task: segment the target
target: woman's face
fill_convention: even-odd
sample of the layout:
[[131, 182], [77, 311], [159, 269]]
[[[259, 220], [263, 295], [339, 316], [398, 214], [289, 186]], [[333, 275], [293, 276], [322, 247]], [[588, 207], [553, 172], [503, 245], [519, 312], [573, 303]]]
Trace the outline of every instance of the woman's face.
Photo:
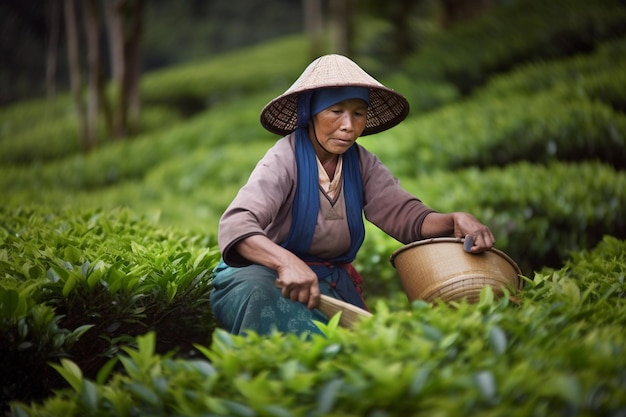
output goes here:
[[348, 99], [331, 106], [321, 111], [313, 117], [313, 127], [314, 131], [310, 131], [316, 153], [321, 160], [330, 156], [343, 154], [351, 147], [364, 130], [366, 125], [367, 111], [367, 105], [363, 100], [357, 99]]

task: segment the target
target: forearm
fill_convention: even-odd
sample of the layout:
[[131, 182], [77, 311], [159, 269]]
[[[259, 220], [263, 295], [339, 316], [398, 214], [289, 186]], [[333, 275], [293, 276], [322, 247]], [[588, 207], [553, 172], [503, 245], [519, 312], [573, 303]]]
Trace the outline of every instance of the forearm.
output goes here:
[[423, 221], [421, 229], [421, 235], [425, 238], [449, 236], [454, 235], [454, 218], [452, 213], [440, 213], [434, 212], [428, 214]]
[[239, 255], [252, 263], [259, 264], [278, 271], [282, 267], [288, 265], [292, 260], [293, 254], [263, 235], [254, 235], [246, 238], [237, 243], [234, 248], [239, 254]]

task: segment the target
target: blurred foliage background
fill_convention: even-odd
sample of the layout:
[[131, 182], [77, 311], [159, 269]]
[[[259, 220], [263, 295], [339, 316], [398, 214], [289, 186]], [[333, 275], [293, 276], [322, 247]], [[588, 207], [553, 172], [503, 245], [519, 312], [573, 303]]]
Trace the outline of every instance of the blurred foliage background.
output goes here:
[[[250, 45], [279, 36], [302, 32], [302, 11], [300, 1], [274, 0], [270, 1], [250, 0], [235, 2], [224, 0], [184, 0], [173, 2], [162, 0], [151, 0], [144, 3], [142, 41], [142, 66], [145, 72], [206, 57], [236, 48]], [[46, 91], [46, 63], [51, 46], [57, 48], [55, 78], [59, 91], [67, 90], [69, 86], [64, 26], [62, 19], [55, 28], [54, 21], [62, 17], [63, 0], [53, 0], [39, 3], [8, 0], [0, 3], [0, 18], [2, 34], [0, 38], [0, 50], [3, 57], [1, 70], [0, 103], [4, 104], [29, 97], [43, 96]], [[53, 46], [55, 33], [58, 38]]]

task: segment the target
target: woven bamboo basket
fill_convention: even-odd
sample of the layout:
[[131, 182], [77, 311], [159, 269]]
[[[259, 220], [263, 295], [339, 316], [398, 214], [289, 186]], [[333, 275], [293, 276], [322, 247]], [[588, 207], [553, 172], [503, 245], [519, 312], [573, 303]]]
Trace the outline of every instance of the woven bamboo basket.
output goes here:
[[464, 251], [463, 242], [460, 238], [433, 238], [410, 243], [398, 249], [391, 255], [390, 262], [397, 270], [403, 288], [410, 302], [420, 299], [429, 302], [440, 300], [448, 302], [465, 299], [469, 302], [478, 302], [481, 290], [487, 285], [491, 286], [496, 296], [502, 296], [504, 287], [512, 291], [522, 289], [523, 282], [520, 277], [521, 271], [517, 264], [503, 252], [494, 248], [479, 254], [472, 254]]

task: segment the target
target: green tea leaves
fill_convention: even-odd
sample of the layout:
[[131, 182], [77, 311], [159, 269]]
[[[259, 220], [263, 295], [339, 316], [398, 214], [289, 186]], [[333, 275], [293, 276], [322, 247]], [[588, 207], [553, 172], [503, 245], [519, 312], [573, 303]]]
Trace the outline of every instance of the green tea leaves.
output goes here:
[[83, 381], [83, 376], [82, 372], [78, 366], [73, 362], [67, 359], [61, 359], [60, 365], [56, 364], [51, 364], [52, 367], [58, 371], [61, 375], [72, 387], [75, 391], [80, 392], [82, 387]]
[[19, 317], [25, 314], [26, 308], [24, 300], [20, 300], [20, 295], [17, 290], [0, 288], [0, 317]]
[[[211, 267], [218, 259], [214, 247], [208, 248], [205, 241], [143, 225], [130, 216], [128, 222], [104, 214], [59, 220], [65, 227], [48, 218], [54, 234], [38, 224], [36, 215], [28, 221], [38, 225], [38, 236], [16, 242], [25, 252], [8, 255], [0, 266], [10, 279], [0, 286], [0, 311], [6, 354], [42, 358], [44, 367], [50, 362], [71, 388], [44, 405], [14, 407], [35, 416], [35, 407], [59, 411], [70, 417], [102, 413], [158, 415], [167, 406], [181, 415], [301, 416], [342, 415], [398, 416], [440, 413], [444, 415], [488, 414], [499, 415], [518, 408], [521, 416], [540, 410], [553, 414], [607, 415], [626, 406], [621, 395], [626, 364], [625, 303], [626, 242], [607, 237], [594, 251], [578, 252], [562, 270], [544, 269], [528, 279], [514, 304], [505, 297], [497, 299], [485, 288], [477, 305], [461, 301], [452, 304], [415, 302], [412, 309], [400, 296], [375, 303], [374, 317], [349, 331], [338, 325], [339, 315], [319, 327], [325, 334], [302, 338], [288, 334], [236, 336], [204, 325], [211, 320], [209, 301]], [[160, 343], [173, 340], [176, 344], [191, 341], [180, 357], [161, 349]], [[77, 348], [96, 341], [102, 348], [98, 356], [84, 355]], [[93, 380], [85, 377], [87, 360], [100, 362]], [[67, 229], [79, 234], [56, 241], [54, 236]], [[25, 271], [48, 271], [37, 278], [26, 280]], [[191, 349], [204, 359], [182, 357]], [[64, 244], [81, 250], [79, 258], [73, 249], [63, 252]]]

